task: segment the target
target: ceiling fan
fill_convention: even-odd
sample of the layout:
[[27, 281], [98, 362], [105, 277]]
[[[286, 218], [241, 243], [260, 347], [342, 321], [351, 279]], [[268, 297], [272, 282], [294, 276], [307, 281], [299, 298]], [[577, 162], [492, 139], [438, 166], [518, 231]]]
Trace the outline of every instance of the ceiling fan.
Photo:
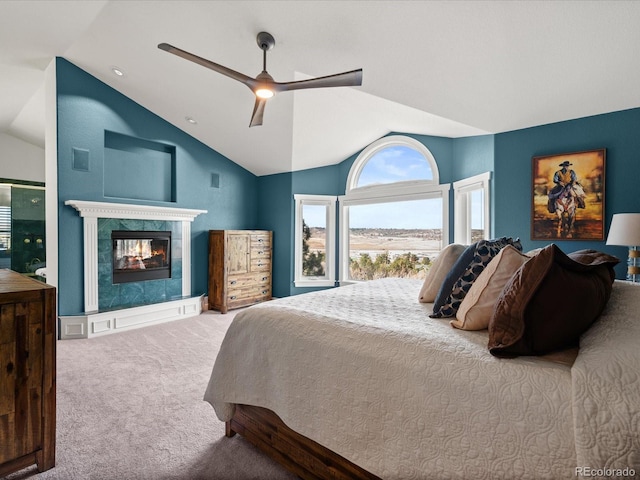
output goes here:
[[257, 36], [257, 44], [263, 51], [263, 71], [253, 78], [213, 62], [166, 43], [159, 43], [158, 48], [215, 71], [240, 82], [244, 84], [252, 90], [256, 96], [256, 100], [249, 127], [262, 125], [265, 105], [267, 100], [280, 92], [300, 89], [349, 86], [360, 86], [362, 82], [362, 69], [355, 70], [337, 74], [298, 81], [284, 82], [275, 82], [273, 78], [266, 70], [266, 52], [275, 46], [275, 38], [267, 32], [260, 32]]

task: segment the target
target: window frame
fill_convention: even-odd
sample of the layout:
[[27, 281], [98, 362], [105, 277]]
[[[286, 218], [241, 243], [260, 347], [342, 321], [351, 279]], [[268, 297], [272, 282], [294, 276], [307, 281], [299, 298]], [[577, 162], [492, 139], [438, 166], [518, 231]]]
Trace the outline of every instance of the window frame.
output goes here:
[[[345, 194], [338, 197], [339, 223], [339, 284], [343, 285], [359, 282], [349, 278], [350, 249], [349, 240], [349, 206], [416, 200], [426, 200], [438, 198], [442, 199], [442, 244], [444, 248], [449, 242], [449, 192], [452, 185], [439, 183], [439, 170], [434, 156], [425, 145], [410, 137], [399, 135], [395, 135], [382, 138], [366, 147], [358, 156], [351, 167], [347, 180]], [[368, 161], [376, 154], [383, 149], [393, 146], [403, 146], [411, 148], [419, 152], [429, 164], [432, 172], [432, 180], [413, 180], [357, 187], [359, 177]]]
[[472, 243], [471, 238], [472, 227], [471, 222], [472, 217], [471, 210], [471, 193], [479, 190], [483, 190], [484, 239], [491, 239], [491, 209], [490, 190], [491, 172], [486, 172], [457, 181], [453, 183], [454, 197], [454, 216], [455, 220], [454, 233], [454, 241], [459, 244], [468, 245]]
[[[312, 287], [335, 286], [336, 282], [335, 270], [336, 260], [335, 256], [336, 248], [335, 244], [336, 212], [337, 196], [321, 195], [294, 194], [295, 206], [294, 258], [294, 287]], [[307, 277], [303, 275], [302, 241], [303, 211], [305, 205], [325, 206], [326, 210], [325, 245], [325, 273], [324, 277]]]

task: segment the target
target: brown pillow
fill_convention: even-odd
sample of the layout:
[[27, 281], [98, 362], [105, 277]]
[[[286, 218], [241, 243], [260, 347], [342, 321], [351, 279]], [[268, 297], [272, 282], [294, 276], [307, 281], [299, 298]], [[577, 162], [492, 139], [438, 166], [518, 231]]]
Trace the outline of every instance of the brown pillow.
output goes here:
[[438, 254], [429, 270], [425, 279], [419, 295], [419, 302], [424, 303], [433, 303], [445, 278], [464, 250], [466, 246], [458, 244], [449, 244]]
[[610, 296], [615, 275], [613, 268], [620, 261], [615, 257], [593, 250], [583, 250], [566, 255], [555, 244], [551, 244], [520, 267], [507, 283], [497, 303], [489, 325], [489, 350], [492, 355], [503, 357], [514, 357], [520, 355], [540, 355], [577, 345], [579, 338], [600, 315]]

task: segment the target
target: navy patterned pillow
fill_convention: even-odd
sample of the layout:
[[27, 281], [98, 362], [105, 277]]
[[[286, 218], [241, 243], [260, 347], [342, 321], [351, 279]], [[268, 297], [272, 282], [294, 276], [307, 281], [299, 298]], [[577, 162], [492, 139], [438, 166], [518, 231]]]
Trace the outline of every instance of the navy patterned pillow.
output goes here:
[[519, 239], [514, 240], [510, 237], [503, 237], [498, 239], [488, 240], [482, 240], [468, 247], [473, 253], [469, 261], [469, 251], [466, 257], [463, 253], [451, 270], [452, 276], [444, 282], [434, 302], [433, 312], [429, 317], [436, 318], [455, 317], [459, 307], [474, 281], [482, 272], [488, 263], [507, 245], [511, 245], [522, 252], [522, 246]]

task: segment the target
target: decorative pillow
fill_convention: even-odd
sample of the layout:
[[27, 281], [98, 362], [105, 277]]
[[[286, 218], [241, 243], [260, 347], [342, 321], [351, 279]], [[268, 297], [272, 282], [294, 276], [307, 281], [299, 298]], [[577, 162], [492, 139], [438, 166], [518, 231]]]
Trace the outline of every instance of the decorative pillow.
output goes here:
[[530, 257], [522, 253], [512, 246], [507, 245], [490, 261], [472, 285], [462, 301], [456, 314], [456, 318], [450, 322], [453, 327], [466, 330], [480, 330], [487, 329], [497, 301], [507, 283], [513, 275]]
[[465, 245], [455, 244], [449, 244], [443, 249], [435, 259], [428, 272], [419, 295], [419, 302], [424, 303], [432, 303], [435, 299], [442, 283], [450, 270], [465, 249]]
[[468, 267], [473, 261], [478, 242], [477, 242], [466, 247], [449, 271], [446, 275], [440, 286], [438, 293], [435, 298], [433, 312], [440, 311], [451, 293], [455, 284], [458, 280], [465, 272]]
[[433, 313], [429, 316], [433, 318], [454, 317], [461, 303], [472, 284], [492, 258], [496, 256], [499, 251], [507, 245], [512, 245], [519, 250], [523, 250], [519, 239], [514, 240], [511, 238], [504, 237], [493, 240], [482, 240], [467, 247], [458, 259], [445, 279], [434, 302]]
[[506, 285], [497, 303], [489, 325], [489, 352], [495, 356], [512, 357], [520, 355], [540, 355], [578, 345], [580, 337], [600, 315], [610, 296], [615, 275], [613, 268], [620, 261], [615, 257], [593, 250], [583, 250], [566, 255], [555, 244], [551, 244], [521, 266]]

